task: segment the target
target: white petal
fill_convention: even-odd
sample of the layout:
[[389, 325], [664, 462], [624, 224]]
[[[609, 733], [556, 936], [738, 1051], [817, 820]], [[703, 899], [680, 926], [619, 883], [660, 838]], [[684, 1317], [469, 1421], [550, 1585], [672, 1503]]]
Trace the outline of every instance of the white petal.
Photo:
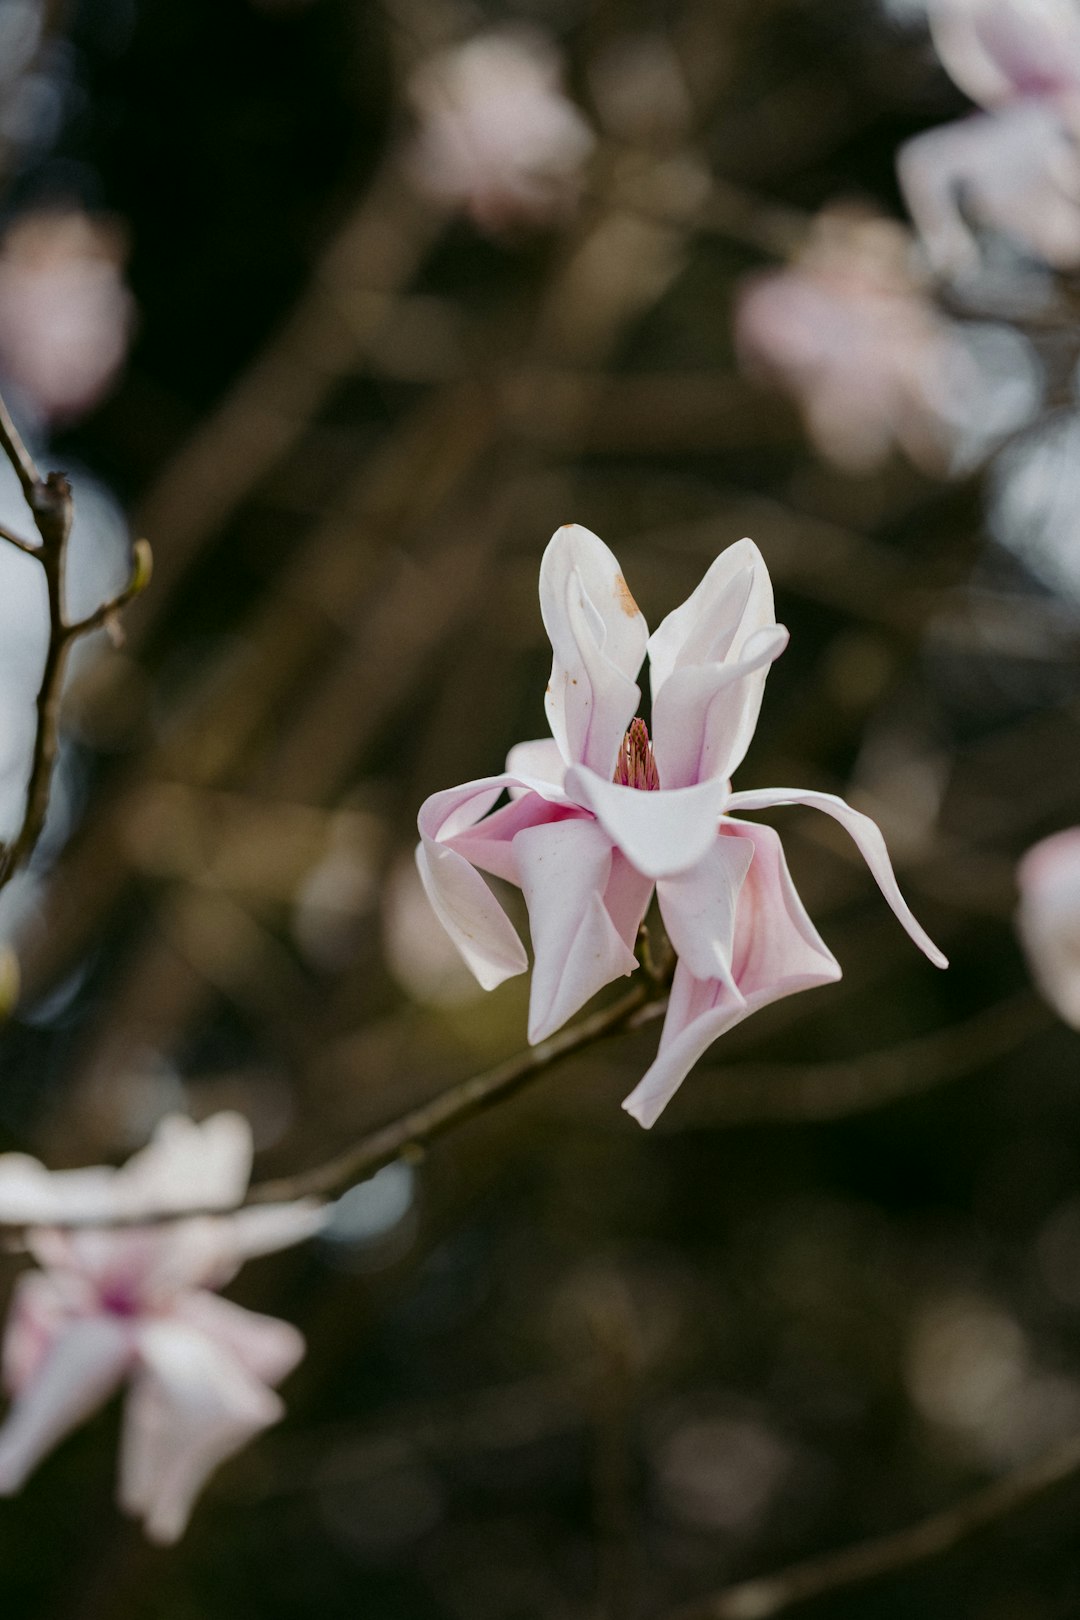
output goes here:
[[900, 892], [882, 834], [872, 819], [855, 810], [836, 795], [805, 790], [777, 788], [736, 793], [728, 799], [728, 810], [758, 810], [780, 805], [799, 804], [819, 809], [835, 818], [847, 831], [859, 849], [885, 898], [909, 936], [935, 966], [942, 968], [949, 966], [947, 960], [915, 918]]
[[0, 1495], [17, 1491], [34, 1467], [60, 1440], [97, 1410], [119, 1384], [129, 1364], [131, 1349], [129, 1332], [119, 1319], [101, 1315], [74, 1320], [57, 1335], [34, 1376], [18, 1393], [0, 1432]]
[[[550, 737], [527, 741], [514, 745], [509, 751], [506, 762], [506, 771], [509, 775], [529, 777], [548, 782], [555, 787], [561, 789], [565, 778], [566, 763], [556, 741]], [[509, 791], [513, 799], [527, 790], [512, 786]]]
[[713, 844], [726, 795], [726, 784], [718, 779], [675, 790], [646, 791], [619, 785], [581, 767], [567, 773], [567, 790], [578, 803], [591, 810], [615, 844], [638, 871], [653, 879], [676, 874], [697, 865]]
[[756, 544], [747, 537], [721, 551], [689, 598], [667, 616], [649, 639], [650, 682], [654, 701], [676, 666], [726, 661], [756, 631], [775, 624], [775, 610], [771, 582], [765, 562]]
[[641, 694], [634, 680], [643, 660], [648, 637], [647, 625], [628, 590], [615, 557], [597, 536], [577, 525], [566, 525], [555, 533], [545, 552], [540, 569], [540, 598], [543, 621], [553, 648], [553, 666], [545, 703], [553, 735], [567, 764], [584, 764], [609, 778], [613, 773], [621, 740], [636, 711]]
[[754, 632], [743, 646], [742, 656], [732, 662], [678, 665], [665, 682], [653, 705], [653, 749], [662, 788], [681, 788], [714, 776], [726, 782], [741, 763], [756, 726], [769, 667], [788, 645], [788, 631], [775, 625]]
[[138, 1337], [141, 1367], [128, 1398], [121, 1449], [120, 1497], [122, 1509], [142, 1518], [147, 1535], [158, 1543], [174, 1543], [184, 1531], [194, 1502], [209, 1474], [257, 1433], [279, 1420], [285, 1409], [278, 1395], [252, 1374], [230, 1350], [181, 1321], [164, 1319], [143, 1326]]
[[696, 977], [722, 979], [734, 990], [732, 967], [738, 899], [756, 848], [752, 840], [744, 837], [717, 837], [711, 849], [696, 866], [676, 877], [664, 879], [658, 885], [658, 899], [665, 927], [676, 953]]
[[535, 958], [531, 990], [528, 1038], [532, 1044], [546, 1038], [613, 978], [633, 972], [637, 961], [608, 913], [604, 899], [612, 871], [612, 843], [595, 820], [580, 819], [526, 829], [514, 840], [521, 884], [528, 908]]

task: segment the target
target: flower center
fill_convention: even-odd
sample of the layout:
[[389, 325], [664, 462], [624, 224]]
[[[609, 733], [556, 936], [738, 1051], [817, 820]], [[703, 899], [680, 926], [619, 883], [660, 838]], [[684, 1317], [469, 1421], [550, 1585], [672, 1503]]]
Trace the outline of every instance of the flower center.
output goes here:
[[636, 718], [632, 722], [622, 741], [613, 778], [614, 783], [646, 791], [659, 791], [660, 782], [647, 727], [643, 720]]
[[107, 1283], [103, 1288], [100, 1295], [100, 1303], [103, 1310], [111, 1315], [127, 1318], [140, 1314], [140, 1303], [134, 1288], [120, 1280]]

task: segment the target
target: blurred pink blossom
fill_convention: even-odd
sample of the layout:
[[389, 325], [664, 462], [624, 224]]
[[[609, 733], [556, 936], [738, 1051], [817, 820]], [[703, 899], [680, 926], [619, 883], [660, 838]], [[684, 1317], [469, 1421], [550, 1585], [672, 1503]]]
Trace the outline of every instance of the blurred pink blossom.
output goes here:
[[[851, 835], [904, 928], [939, 967], [946, 962], [903, 902], [878, 826], [831, 794], [784, 788], [732, 793], [730, 778], [747, 751], [757, 723], [769, 667], [786, 646], [787, 632], [775, 622], [771, 581], [754, 542], [744, 539], [719, 555], [692, 596], [651, 635], [610, 550], [590, 531], [568, 524], [554, 534], [539, 572], [541, 612], [554, 652], [545, 705], [552, 736], [514, 747], [504, 773], [435, 794], [420, 809], [418, 866], [434, 910], [482, 986], [490, 989], [529, 965], [517, 933], [480, 873], [511, 881], [524, 891], [534, 952], [528, 1031], [531, 1043], [545, 1039], [609, 981], [634, 971], [636, 934], [654, 893], [678, 962], [657, 1058], [623, 1106], [642, 1124], [651, 1126], [698, 1059], [719, 1035], [772, 1000], [839, 978], [840, 966], [813, 926], [794, 888], [775, 831], [736, 818], [738, 812], [800, 802], [834, 816]], [[654, 738], [635, 714], [641, 694], [635, 679], [647, 651], [650, 660]], [[510, 802], [494, 808], [504, 789]]]
[[949, 324], [934, 311], [908, 268], [909, 237], [893, 222], [852, 211], [832, 210], [820, 215], [799, 257], [789, 267], [756, 275], [744, 284], [735, 313], [735, 343], [744, 368], [795, 397], [809, 433], [821, 453], [849, 471], [868, 471], [882, 463], [896, 446], [927, 471], [943, 472], [949, 465], [956, 421], [971, 367]]
[[124, 252], [122, 233], [115, 227], [77, 211], [43, 211], [22, 215], [9, 226], [0, 249], [0, 371], [24, 395], [28, 405], [46, 420], [66, 420], [80, 415], [103, 397], [124, 360], [133, 322], [134, 303], [122, 275]]
[[1070, 828], [1040, 841], [1029, 850], [1018, 865], [1017, 877], [1020, 894], [1017, 925], [1034, 979], [1042, 995], [1066, 1023], [1080, 1031], [1080, 828]]
[[944, 67], [961, 89], [988, 111], [920, 135], [902, 147], [897, 161], [901, 186], [930, 261], [938, 269], [954, 274], [972, 270], [979, 260], [973, 225], [986, 225], [1000, 231], [1055, 268], [1072, 268], [1080, 263], [1080, 13], [1073, 0], [930, 0], [928, 16], [933, 42]]
[[571, 211], [580, 193], [583, 167], [595, 142], [583, 116], [562, 91], [560, 65], [554, 50], [538, 32], [507, 29], [475, 37], [424, 62], [412, 76], [408, 92], [420, 123], [412, 155], [413, 170], [424, 189], [442, 202], [462, 207], [480, 228], [491, 233], [554, 223]]
[[252, 1154], [251, 1128], [241, 1116], [222, 1112], [200, 1125], [178, 1115], [162, 1120], [150, 1144], [118, 1171], [103, 1167], [52, 1173], [26, 1155], [0, 1155], [0, 1221], [28, 1224], [27, 1247], [40, 1268], [18, 1278], [3, 1344], [3, 1379], [13, 1402], [0, 1432], [0, 1493], [15, 1493], [42, 1458], [69, 1432], [90, 1417], [123, 1382], [129, 1383], [120, 1454], [119, 1501], [156, 1542], [173, 1542], [182, 1534], [199, 1490], [216, 1467], [284, 1413], [274, 1388], [302, 1358], [304, 1339], [290, 1324], [252, 1312], [215, 1296], [247, 1258], [295, 1244], [320, 1229], [326, 1213], [314, 1204], [269, 1205], [142, 1226], [93, 1227], [91, 1221], [131, 1221], [153, 1213], [234, 1206], [247, 1190]]

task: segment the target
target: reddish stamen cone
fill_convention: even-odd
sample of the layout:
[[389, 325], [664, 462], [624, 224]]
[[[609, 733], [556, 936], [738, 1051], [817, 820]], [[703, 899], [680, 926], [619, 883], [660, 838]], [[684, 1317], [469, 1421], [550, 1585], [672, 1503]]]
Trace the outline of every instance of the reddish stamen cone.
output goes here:
[[615, 783], [646, 791], [659, 791], [660, 782], [647, 727], [643, 720], [636, 718], [631, 724], [622, 741], [613, 778]]

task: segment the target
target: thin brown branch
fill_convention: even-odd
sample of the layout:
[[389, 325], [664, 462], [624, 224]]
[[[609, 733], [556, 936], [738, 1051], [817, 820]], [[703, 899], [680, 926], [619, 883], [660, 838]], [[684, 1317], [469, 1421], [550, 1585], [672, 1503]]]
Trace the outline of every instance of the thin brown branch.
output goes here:
[[667, 1620], [768, 1620], [810, 1600], [895, 1573], [950, 1552], [969, 1537], [1020, 1511], [1044, 1492], [1080, 1473], [1080, 1435], [1076, 1435], [1019, 1469], [972, 1493], [957, 1503], [902, 1530], [860, 1542], [836, 1552], [810, 1558], [773, 1574], [743, 1582], [672, 1612]]
[[[667, 984], [646, 973], [617, 1001], [537, 1045], [484, 1072], [450, 1086], [435, 1097], [373, 1131], [328, 1161], [294, 1175], [254, 1184], [237, 1207], [333, 1197], [401, 1158], [420, 1157], [432, 1142], [481, 1113], [511, 1098], [562, 1060], [612, 1035], [636, 1028], [662, 1014], [667, 1006]], [[67, 1227], [111, 1227], [140, 1226], [230, 1212], [223, 1208], [186, 1209], [119, 1217], [111, 1221], [74, 1219], [58, 1223]], [[0, 1230], [17, 1233], [26, 1229], [24, 1223], [0, 1223]], [[8, 1252], [18, 1252], [18, 1243], [8, 1245]]]
[[32, 557], [39, 557], [40, 548], [20, 537], [4, 525], [0, 525], [0, 539]]
[[0, 397], [0, 449], [16, 473], [41, 540], [36, 548], [4, 529], [0, 537], [38, 560], [46, 577], [49, 629], [44, 668], [36, 702], [36, 727], [23, 820], [12, 842], [0, 848], [0, 889], [34, 850], [44, 826], [58, 744], [60, 703], [68, 650], [77, 638], [106, 623], [150, 581], [150, 551], [146, 541], [136, 543], [131, 580], [122, 592], [86, 619], [69, 625], [64, 608], [66, 555], [73, 517], [73, 499], [67, 478], [57, 471], [41, 476], [14, 423], [5, 403]]
[[395, 1159], [422, 1154], [430, 1143], [480, 1113], [512, 1097], [560, 1061], [605, 1038], [640, 1025], [662, 1014], [667, 1002], [666, 989], [643, 977], [618, 1001], [488, 1071], [451, 1086], [430, 1100], [368, 1135], [326, 1163], [296, 1175], [259, 1184], [249, 1189], [247, 1203], [282, 1202], [310, 1196], [329, 1196], [370, 1177]]

